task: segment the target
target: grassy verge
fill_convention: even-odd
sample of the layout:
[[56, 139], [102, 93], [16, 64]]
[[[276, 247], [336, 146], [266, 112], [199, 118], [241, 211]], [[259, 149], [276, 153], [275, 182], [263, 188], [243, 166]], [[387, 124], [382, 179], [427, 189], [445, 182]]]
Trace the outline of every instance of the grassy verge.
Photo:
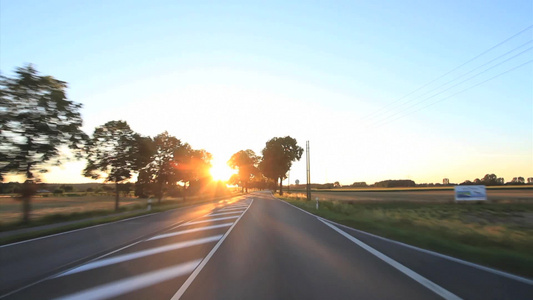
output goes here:
[[294, 205], [324, 218], [358, 229], [416, 246], [527, 277], [533, 277], [533, 212], [533, 203], [485, 203], [481, 204], [467, 203], [462, 204], [448, 203], [376, 202], [321, 201], [319, 211], [315, 210], [315, 201], [309, 202], [294, 198], [280, 198]]
[[44, 236], [68, 231], [117, 221], [125, 219], [174, 209], [189, 206], [200, 204], [204, 204], [241, 195], [240, 193], [221, 197], [208, 197], [196, 199], [190, 199], [186, 201], [180, 200], [164, 200], [161, 204], [153, 203], [150, 211], [146, 210], [146, 205], [135, 205], [119, 209], [119, 211], [102, 210], [98, 210], [83, 212], [76, 212], [64, 214], [56, 214], [48, 215], [25, 224], [20, 222], [7, 224], [0, 227], [0, 231], [8, 231], [35, 227], [73, 221], [78, 221], [71, 224], [60, 225], [60, 226], [14, 234], [0, 238], [0, 245], [21, 241]]

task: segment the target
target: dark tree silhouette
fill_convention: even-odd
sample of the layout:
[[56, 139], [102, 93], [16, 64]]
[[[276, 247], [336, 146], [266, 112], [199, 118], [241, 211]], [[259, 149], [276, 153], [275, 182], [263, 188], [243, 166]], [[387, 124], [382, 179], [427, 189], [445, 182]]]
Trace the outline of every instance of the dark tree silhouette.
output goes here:
[[146, 159], [147, 153], [145, 152], [147, 147], [143, 145], [146, 141], [131, 129], [126, 121], [110, 121], [103, 125], [96, 127], [92, 137], [89, 141], [86, 148], [87, 156], [87, 165], [83, 172], [84, 176], [97, 179], [106, 174], [105, 182], [115, 182], [115, 210], [119, 209], [119, 183], [131, 178], [133, 172], [138, 171], [140, 167], [146, 164]]
[[279, 178], [279, 191], [282, 196], [283, 193], [282, 184], [282, 180], [287, 177], [286, 175], [292, 165], [292, 162], [300, 159], [304, 150], [297, 145], [297, 141], [293, 138], [289, 136], [285, 137], [275, 137], [268, 141], [265, 147], [262, 151], [263, 158], [259, 164], [259, 168], [266, 177], [277, 181]]
[[182, 173], [178, 167], [179, 156], [185, 153], [181, 150], [184, 146], [179, 139], [170, 135], [166, 131], [154, 137], [154, 151], [149, 163], [140, 171], [139, 179], [142, 183], [152, 185], [154, 193], [160, 203], [164, 195], [165, 186], [170, 185], [175, 186], [177, 182], [182, 180]]
[[227, 163], [233, 170], [238, 170], [237, 180], [233, 179], [233, 181], [237, 181], [239, 186], [241, 186], [242, 191], [246, 190], [248, 193], [248, 189], [252, 180], [259, 175], [258, 162], [259, 164], [260, 159], [253, 150], [248, 149], [246, 150], [241, 150], [231, 156]]
[[67, 157], [59, 155], [61, 146], [68, 146], [74, 154], [76, 158], [80, 158], [87, 136], [81, 129], [82, 123], [80, 112], [82, 105], [69, 100], [66, 95], [67, 83], [56, 79], [51, 76], [41, 76], [32, 65], [15, 69], [15, 76], [11, 78], [4, 76], [0, 76], [0, 180], [3, 180], [3, 174], [10, 173], [24, 174], [26, 181], [21, 192], [21, 198], [23, 205], [23, 222], [29, 222], [31, 207], [31, 199], [37, 189], [33, 181], [39, 181], [34, 172], [45, 173], [50, 165], [60, 165]]

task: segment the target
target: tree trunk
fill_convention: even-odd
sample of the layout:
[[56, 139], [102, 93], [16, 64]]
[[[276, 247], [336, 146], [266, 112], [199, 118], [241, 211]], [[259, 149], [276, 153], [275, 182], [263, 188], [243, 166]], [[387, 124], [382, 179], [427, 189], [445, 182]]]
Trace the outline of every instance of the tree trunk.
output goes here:
[[22, 199], [23, 220], [23, 223], [29, 223], [30, 219], [31, 203], [31, 196], [23, 196]]
[[158, 184], [158, 204], [160, 204], [163, 196], [163, 183], [161, 182], [159, 183]]
[[23, 218], [22, 222], [23, 221], [25, 223], [29, 223], [30, 219], [31, 205], [31, 201], [32, 197], [36, 192], [37, 188], [35, 184], [29, 179], [23, 183], [21, 195]]
[[278, 178], [280, 179], [279, 183], [281, 184], [279, 186], [280, 196], [284, 195], [283, 194], [283, 190], [282, 181], [282, 177]]
[[119, 207], [119, 186], [118, 181], [115, 181], [115, 211], [118, 211]]

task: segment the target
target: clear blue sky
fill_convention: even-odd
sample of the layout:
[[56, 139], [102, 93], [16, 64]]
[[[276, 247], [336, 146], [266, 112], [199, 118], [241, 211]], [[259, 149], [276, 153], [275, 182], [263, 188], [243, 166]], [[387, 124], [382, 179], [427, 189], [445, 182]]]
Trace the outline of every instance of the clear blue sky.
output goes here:
[[[307, 139], [311, 142], [312, 182], [339, 181], [345, 185], [357, 181], [373, 182], [386, 179], [412, 179], [418, 182], [441, 182], [445, 176], [455, 183], [493, 173], [509, 181], [516, 176], [533, 177], [533, 63], [533, 29], [528, 30], [443, 77], [438, 78], [509, 37], [533, 24], [533, 1], [143, 1], [0, 1], [0, 69], [5, 76], [26, 63], [33, 63], [41, 73], [69, 82], [69, 99], [83, 103], [84, 129], [90, 134], [96, 126], [111, 120], [124, 119], [138, 132], [152, 136], [166, 130], [196, 148], [204, 148], [215, 155], [215, 165], [223, 165], [235, 151], [249, 148], [259, 153], [267, 140], [275, 136], [292, 135], [303, 148]], [[54, 169], [45, 179], [50, 182], [89, 181], [79, 175], [83, 161]], [[305, 159], [294, 165], [290, 180], [305, 181]]]

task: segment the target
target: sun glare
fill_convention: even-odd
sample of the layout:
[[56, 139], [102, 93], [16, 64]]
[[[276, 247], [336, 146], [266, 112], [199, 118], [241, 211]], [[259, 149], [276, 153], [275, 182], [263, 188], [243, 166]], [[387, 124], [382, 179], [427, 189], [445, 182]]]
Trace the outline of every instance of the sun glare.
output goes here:
[[213, 165], [210, 170], [210, 172], [214, 180], [219, 181], [219, 180], [223, 181], [227, 181], [235, 172], [235, 170], [231, 169], [226, 163], [222, 163], [215, 161], [212, 162]]

